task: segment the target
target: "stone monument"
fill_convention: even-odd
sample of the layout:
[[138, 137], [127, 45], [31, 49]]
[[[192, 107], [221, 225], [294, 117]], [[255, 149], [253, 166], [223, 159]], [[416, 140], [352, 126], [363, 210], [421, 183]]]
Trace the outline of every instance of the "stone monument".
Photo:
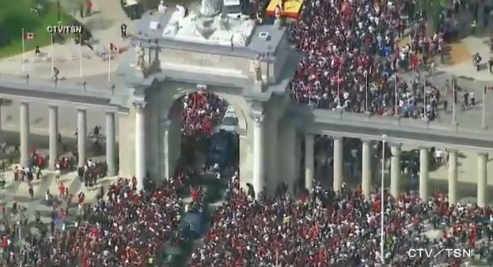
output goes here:
[[137, 71], [143, 71], [145, 66], [145, 53], [144, 48], [143, 48], [141, 43], [140, 42], [136, 45], [135, 50], [135, 60], [134, 65]]
[[[256, 23], [248, 18], [236, 17], [236, 18], [221, 14], [221, 2], [218, 0], [201, 0], [200, 7], [196, 10], [190, 10], [189, 15], [184, 15], [177, 6], [163, 32], [163, 37], [175, 40], [205, 44], [238, 47], [246, 47], [256, 27]], [[177, 27], [177, 21], [180, 25]]]

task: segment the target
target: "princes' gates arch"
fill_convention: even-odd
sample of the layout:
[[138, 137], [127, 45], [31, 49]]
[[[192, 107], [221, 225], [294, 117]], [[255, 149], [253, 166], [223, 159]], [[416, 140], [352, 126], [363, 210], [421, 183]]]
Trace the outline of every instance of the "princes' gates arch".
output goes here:
[[[29, 103], [41, 101], [49, 103], [49, 159], [55, 159], [57, 155], [58, 106], [77, 106], [78, 147], [86, 148], [87, 124], [86, 109], [102, 109], [106, 111], [106, 156], [110, 175], [137, 176], [139, 187], [148, 172], [154, 177], [170, 177], [180, 153], [181, 124], [179, 113], [171, 109], [175, 101], [188, 92], [197, 91], [212, 92], [222, 97], [234, 107], [239, 121], [237, 131], [240, 137], [240, 178], [242, 185], [251, 184], [257, 193], [266, 187], [270, 192], [281, 179], [294, 191], [299, 175], [303, 173], [305, 188], [311, 188], [314, 175], [314, 157], [313, 153], [314, 135], [331, 135], [334, 139], [334, 152], [333, 185], [336, 190], [341, 188], [343, 181], [343, 149], [342, 136], [363, 139], [362, 176], [362, 189], [368, 194], [372, 178], [370, 162], [372, 155], [370, 142], [382, 140], [383, 135], [392, 148], [391, 192], [398, 195], [400, 186], [400, 172], [398, 168], [401, 143], [417, 145], [422, 150], [421, 157], [426, 157], [428, 148], [439, 146], [450, 148], [449, 181], [450, 200], [455, 202], [454, 193], [457, 189], [457, 169], [455, 149], [478, 151], [479, 166], [486, 165], [486, 153], [493, 151], [493, 140], [490, 130], [439, 123], [429, 123], [398, 118], [378, 118], [363, 114], [344, 113], [340, 111], [320, 110], [294, 103], [290, 100], [289, 81], [298, 64], [299, 55], [289, 44], [284, 29], [270, 25], [256, 25], [247, 45], [243, 47], [198, 43], [162, 38], [150, 32], [137, 34], [133, 41], [133, 47], [119, 67], [117, 73], [118, 78], [108, 84], [105, 74], [87, 77], [82, 81], [78, 78], [68, 78], [60, 81], [38, 78], [33, 75], [0, 75], [0, 98], [20, 100], [20, 124], [21, 163], [26, 164], [29, 154]], [[420, 195], [428, 196], [428, 166], [424, 162], [420, 167]], [[485, 203], [486, 166], [478, 178], [478, 201]], [[79, 164], [83, 164], [86, 153], [83, 148], [79, 153]], [[142, 18], [149, 23], [153, 16], [149, 15]], [[301, 143], [305, 143], [305, 155], [302, 155]], [[299, 164], [304, 156], [304, 167]]]

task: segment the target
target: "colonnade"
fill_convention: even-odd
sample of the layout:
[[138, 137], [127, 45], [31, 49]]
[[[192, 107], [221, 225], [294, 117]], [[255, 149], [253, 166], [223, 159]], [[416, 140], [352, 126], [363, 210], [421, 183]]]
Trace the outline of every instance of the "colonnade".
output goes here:
[[[20, 105], [20, 165], [24, 167], [27, 166], [31, 156], [30, 131], [30, 117], [29, 102], [21, 102]], [[106, 158], [108, 169], [108, 176], [113, 176], [117, 174], [116, 165], [116, 152], [115, 148], [116, 144], [115, 119], [115, 112], [106, 112], [106, 125], [105, 129], [106, 143]], [[58, 140], [59, 126], [59, 114], [58, 106], [54, 105], [49, 105], [48, 111], [49, 123], [48, 129], [49, 133], [49, 155], [48, 168], [53, 169], [56, 161], [59, 155], [59, 144]], [[77, 108], [77, 129], [78, 133], [77, 137], [78, 157], [78, 165], [82, 166], [85, 164], [87, 157], [86, 153], [88, 132], [87, 127], [87, 112], [85, 108]]]
[[[372, 140], [362, 140], [362, 193], [368, 198], [370, 193], [372, 181], [372, 158], [376, 156], [381, 159], [380, 155], [376, 155], [372, 147]], [[401, 144], [395, 143], [388, 143], [391, 149], [390, 162], [390, 193], [395, 196], [400, 194], [402, 174], [401, 167]], [[448, 199], [451, 204], [456, 204], [458, 201], [457, 197], [458, 169], [458, 153], [456, 149], [448, 149]], [[478, 159], [477, 196], [477, 202], [479, 206], [485, 206], [487, 203], [487, 171], [488, 153], [481, 152], [477, 154]], [[419, 186], [419, 195], [421, 199], [426, 199], [430, 197], [429, 186], [429, 147], [420, 147]], [[333, 188], [337, 191], [341, 190], [343, 179], [343, 143], [341, 137], [334, 137], [334, 154], [333, 158], [334, 162], [333, 171]], [[313, 151], [314, 139], [314, 135], [305, 134], [305, 187], [310, 190], [312, 189], [314, 176], [314, 155]], [[376, 177], [380, 182], [380, 178]]]

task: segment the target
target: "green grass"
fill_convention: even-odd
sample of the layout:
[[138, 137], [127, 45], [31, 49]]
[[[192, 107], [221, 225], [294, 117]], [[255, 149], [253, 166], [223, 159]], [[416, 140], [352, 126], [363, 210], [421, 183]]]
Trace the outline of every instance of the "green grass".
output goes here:
[[[0, 16], [0, 34], [5, 38], [10, 40], [10, 43], [0, 47], [0, 59], [22, 53], [22, 28], [26, 32], [34, 32], [35, 38], [25, 42], [25, 47], [26, 51], [34, 50], [38, 46], [42, 47], [49, 45], [51, 36], [47, 31], [46, 26], [58, 23], [58, 15], [56, 3], [39, 0], [18, 0], [14, 1], [1, 1]], [[61, 14], [61, 21], [63, 25], [71, 25], [74, 20], [71, 16], [67, 14], [62, 9]], [[34, 14], [30, 9], [37, 6], [42, 7], [38, 15]]]

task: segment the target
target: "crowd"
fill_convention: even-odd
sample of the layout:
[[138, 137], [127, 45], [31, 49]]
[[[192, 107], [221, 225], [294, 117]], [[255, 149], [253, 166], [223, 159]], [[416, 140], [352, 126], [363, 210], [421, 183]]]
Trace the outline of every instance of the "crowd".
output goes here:
[[[385, 231], [385, 261], [392, 266], [432, 266], [427, 264], [447, 264], [444, 266], [459, 266], [470, 258], [439, 257], [434, 259], [425, 256], [419, 257], [411, 257], [405, 252], [410, 248], [433, 248], [438, 251], [443, 248], [460, 247], [476, 247], [475, 253], [484, 259], [488, 257], [487, 247], [482, 241], [484, 237], [493, 238], [493, 231], [491, 225], [485, 226], [482, 222], [490, 223], [490, 217], [493, 213], [490, 208], [484, 209], [470, 205], [449, 207], [445, 196], [438, 194], [428, 202], [419, 200], [416, 196], [404, 194], [396, 198], [387, 195], [385, 203], [381, 203], [378, 195], [372, 194], [370, 201], [364, 201], [360, 191], [345, 189], [340, 195], [317, 186], [312, 197], [301, 197], [305, 201], [295, 202], [281, 195], [275, 200], [252, 201], [247, 195], [240, 192], [233, 192], [225, 202], [215, 213], [212, 229], [207, 234], [203, 245], [196, 249], [191, 258], [189, 267], [216, 266], [374, 266], [381, 263], [380, 246], [380, 210], [384, 209]], [[444, 231], [435, 240], [421, 234], [425, 231], [425, 221], [433, 222], [431, 227]]]
[[182, 121], [183, 122], [182, 129], [183, 136], [206, 136], [212, 133], [216, 124], [223, 118], [226, 107], [224, 100], [218, 96], [212, 93], [203, 92], [199, 91], [186, 94], [183, 98]]
[[[297, 47], [304, 55], [290, 84], [291, 97], [302, 104], [308, 104], [317, 108], [332, 109], [340, 109], [350, 112], [368, 112], [391, 115], [403, 111], [408, 114], [415, 111], [419, 114], [414, 117], [426, 117], [422, 114], [437, 112], [431, 102], [426, 102], [426, 97], [419, 97], [406, 89], [406, 82], [394, 76], [400, 70], [407, 70], [411, 68], [418, 70], [426, 63], [430, 63], [431, 56], [443, 51], [441, 33], [431, 37], [425, 37], [425, 23], [417, 23], [411, 31], [410, 44], [400, 48], [395, 40], [403, 35], [411, 20], [418, 12], [415, 1], [324, 1], [306, 0], [304, 4], [304, 10], [298, 22], [291, 29], [291, 37], [295, 42]], [[446, 29], [440, 26], [440, 32], [444, 33]]]
[[[344, 186], [342, 192], [336, 193], [318, 184], [312, 192], [302, 192], [298, 201], [289, 198], [281, 185], [275, 198], [254, 199], [239, 188], [238, 172], [232, 178], [224, 200], [212, 214], [211, 227], [205, 234], [203, 243], [196, 247], [187, 263], [188, 267], [222, 266], [226, 267], [269, 266], [378, 266], [384, 257], [386, 263], [394, 267], [418, 266], [442, 263], [457, 267], [471, 258], [444, 258], [410, 257], [405, 251], [412, 247], [428, 247], [437, 250], [452, 247], [475, 247], [479, 256], [493, 262], [487, 247], [488, 242], [493, 240], [493, 209], [477, 207], [471, 204], [450, 206], [445, 195], [438, 192], [428, 200], [422, 200], [411, 193], [393, 197], [387, 194], [382, 204], [377, 190], [373, 192], [369, 200], [365, 200], [360, 191]], [[117, 266], [128, 267], [161, 266], [163, 247], [167, 244], [181, 244], [184, 237], [180, 233], [186, 196], [190, 195], [193, 201], [200, 199], [199, 178], [209, 172], [221, 172], [221, 167], [214, 164], [211, 170], [196, 171], [192, 165], [197, 142], [209, 140], [216, 126], [223, 118], [226, 108], [224, 100], [208, 92], [195, 92], [184, 95], [181, 113], [183, 124], [184, 148], [174, 178], [157, 185], [146, 179], [143, 191], [137, 191], [136, 180], [120, 178], [106, 191], [99, 192], [97, 204], [84, 203], [84, 194], [74, 197], [65, 193], [69, 203], [78, 203], [78, 208], [54, 205], [50, 231], [43, 229], [42, 223], [35, 223], [40, 232], [22, 237], [22, 242], [16, 242], [19, 227], [26, 227], [3, 219], [1, 266], [80, 266], [84, 267]], [[382, 115], [399, 113], [411, 117], [425, 117], [431, 120], [437, 116], [440, 90], [430, 85], [427, 91], [393, 76], [398, 69], [411, 67], [417, 70], [441, 46], [440, 35], [426, 39], [423, 24], [416, 28], [408, 47], [398, 47], [395, 42], [396, 38], [403, 35], [406, 25], [401, 13], [412, 14], [416, 11], [411, 1], [323, 1], [305, 0], [304, 12], [300, 21], [290, 30], [298, 48], [306, 54], [290, 84], [291, 96], [299, 102], [323, 108], [360, 112], [368, 111]], [[77, 171], [88, 187], [106, 172], [106, 165], [90, 162]], [[380, 255], [381, 210], [385, 221], [384, 255]], [[69, 164], [61, 161], [58, 168], [71, 168]], [[3, 218], [8, 217], [3, 207]], [[70, 219], [76, 221], [68, 227]]]
[[[3, 236], [7, 241], [3, 247], [3, 257], [0, 266], [15, 266], [21, 262], [26, 266], [78, 266], [85, 267], [108, 266], [151, 266], [161, 248], [164, 241], [172, 242], [175, 237], [173, 233], [177, 226], [183, 203], [177, 192], [176, 182], [168, 181], [148, 193], [132, 191], [132, 181], [125, 179], [120, 179], [109, 188], [105, 198], [100, 198], [97, 204], [92, 205], [85, 204], [75, 211], [64, 210], [65, 216], [76, 216], [76, 222], [73, 228], [62, 229], [54, 226], [50, 233], [42, 231], [46, 236], [31, 234], [25, 235], [21, 244], [15, 242], [17, 235], [16, 227], [6, 227], [3, 232]], [[59, 223], [60, 216], [54, 216], [55, 223]], [[60, 214], [58, 208], [54, 206], [54, 213]], [[21, 246], [23, 251], [18, 252]]]

